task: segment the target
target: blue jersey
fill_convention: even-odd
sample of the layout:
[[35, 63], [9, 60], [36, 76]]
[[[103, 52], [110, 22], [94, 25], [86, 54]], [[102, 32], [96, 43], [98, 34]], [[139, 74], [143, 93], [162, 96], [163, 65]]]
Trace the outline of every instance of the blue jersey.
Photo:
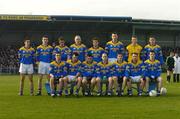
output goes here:
[[147, 77], [156, 78], [154, 77], [159, 77], [160, 76], [162, 71], [161, 68], [161, 63], [157, 60], [153, 61], [153, 62], [148, 59], [149, 60], [147, 60], [144, 62], [145, 66], [145, 76]]
[[97, 77], [101, 77], [102, 79], [103, 76], [110, 77], [113, 75], [113, 70], [112, 63], [102, 64], [104, 63], [100, 62], [97, 64], [97, 67], [95, 73], [96, 78]]
[[35, 52], [34, 48], [30, 47], [32, 48], [26, 49], [25, 47], [21, 47], [18, 52], [19, 60], [20, 63], [27, 64], [34, 64], [35, 62]]
[[73, 53], [73, 52], [77, 52], [79, 54], [78, 58], [82, 63], [85, 59], [85, 56], [87, 52], [87, 49], [85, 45], [83, 44], [82, 44], [79, 46], [75, 45], [77, 44], [72, 44], [70, 47], [71, 53], [71, 57]]
[[144, 77], [145, 66], [144, 65], [140, 60], [139, 62], [138, 62], [135, 64], [131, 62], [127, 64], [125, 74], [126, 77], [135, 76], [140, 76]]
[[99, 49], [95, 49], [92, 47], [90, 48], [89, 48], [87, 53], [89, 53], [93, 55], [93, 60], [98, 63], [99, 62], [101, 61], [101, 57], [104, 52], [105, 54], [105, 50], [101, 47], [97, 48]]
[[63, 62], [57, 63], [56, 61], [52, 61], [54, 62], [51, 62], [50, 67], [50, 74], [54, 76], [54, 78], [58, 78], [62, 77], [67, 76], [68, 70], [68, 68], [67, 63]]
[[118, 51], [119, 52], [120, 52], [124, 54], [124, 48], [123, 44], [119, 41], [115, 44], [111, 41], [110, 41], [106, 44], [105, 49], [106, 50], [108, 54], [108, 58], [117, 58]]
[[74, 63], [70, 60], [67, 61], [68, 67], [68, 75], [72, 75], [75, 76], [79, 73], [81, 72], [81, 62], [79, 61], [75, 63]]
[[127, 66], [127, 62], [123, 61], [122, 63], [118, 63], [117, 61], [113, 63], [114, 73], [113, 74], [114, 76], [123, 77], [125, 76], [126, 66]]
[[53, 51], [53, 59], [55, 59], [55, 54], [58, 54], [56, 53], [61, 54], [61, 60], [63, 61], [67, 61], [67, 58], [70, 57], [70, 49], [66, 46], [62, 47], [58, 46], [56, 46]]
[[40, 60], [41, 62], [50, 63], [52, 59], [52, 54], [53, 50], [52, 46], [48, 45], [48, 46], [39, 45], [41, 46], [38, 46], [36, 51], [37, 59], [38, 63]]
[[144, 57], [145, 55], [144, 61], [149, 59], [149, 55], [150, 51], [154, 51], [155, 53], [155, 59], [160, 61], [161, 64], [165, 63], [164, 62], [161, 48], [159, 45], [152, 46], [148, 44], [148, 46], [147, 44], [144, 48], [144, 55], [145, 53]]
[[85, 60], [82, 64], [81, 71], [82, 76], [87, 77], [94, 77], [96, 66], [97, 68], [97, 63], [93, 61], [91, 64], [88, 64]]

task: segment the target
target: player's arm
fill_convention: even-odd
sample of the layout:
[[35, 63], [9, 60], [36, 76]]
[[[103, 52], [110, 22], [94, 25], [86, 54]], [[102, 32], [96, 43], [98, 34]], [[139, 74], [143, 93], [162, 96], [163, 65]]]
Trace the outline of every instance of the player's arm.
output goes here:
[[59, 53], [58, 52], [56, 47], [55, 47], [52, 54], [52, 59], [55, 60], [55, 54]]
[[157, 67], [156, 74], [157, 77], [161, 76], [162, 70], [161, 63], [159, 62]]
[[71, 58], [71, 52], [70, 48], [67, 48], [67, 60], [70, 60]]
[[33, 48], [32, 53], [33, 64], [35, 64], [36, 60], [36, 53], [34, 49]]
[[53, 61], [53, 47], [51, 45], [50, 49], [50, 53], [51, 61]]
[[109, 51], [109, 47], [108, 42], [105, 47], [105, 51], [108, 55]]
[[101, 75], [101, 67], [98, 65], [97, 64], [94, 72], [94, 76], [96, 77]]
[[37, 48], [36, 53], [36, 59], [37, 65], [39, 63], [40, 59], [40, 52], [41, 54], [40, 48]]
[[158, 56], [159, 56], [159, 60], [161, 64], [161, 65], [165, 63], [164, 62], [162, 51], [161, 48], [160, 48]]
[[54, 78], [54, 74], [55, 74], [54, 70], [54, 66], [51, 64], [50, 63], [49, 73], [51, 78]]
[[125, 77], [129, 78], [130, 74], [130, 65], [128, 63], [125, 70]]
[[147, 64], [146, 63], [142, 63], [141, 66], [141, 70], [142, 78], [146, 77], [147, 73], [148, 69], [147, 71]]
[[18, 52], [18, 55], [19, 63], [22, 57], [22, 50], [20, 48]]

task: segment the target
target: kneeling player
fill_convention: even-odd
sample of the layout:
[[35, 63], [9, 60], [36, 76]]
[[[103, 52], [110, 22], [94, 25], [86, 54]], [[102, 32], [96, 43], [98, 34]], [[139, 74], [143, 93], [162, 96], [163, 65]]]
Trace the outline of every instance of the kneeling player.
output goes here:
[[106, 95], [107, 93], [110, 97], [112, 94], [113, 83], [112, 74], [112, 65], [109, 61], [108, 63], [108, 57], [106, 53], [103, 53], [102, 56], [102, 60], [101, 62], [97, 64], [96, 73], [96, 77], [97, 77], [95, 81], [92, 83], [97, 84], [98, 90], [97, 96], [98, 94], [98, 96], [102, 94], [102, 87], [105, 82], [106, 86]]
[[76, 84], [76, 88], [75, 95], [78, 95], [79, 93], [80, 85], [81, 87], [82, 78], [80, 77], [81, 63], [78, 59], [78, 53], [73, 53], [72, 58], [72, 59], [67, 61], [68, 67], [68, 81], [71, 85], [70, 94], [73, 94], [74, 92], [74, 87]]
[[128, 95], [131, 96], [132, 96], [132, 83], [136, 83], [137, 85], [137, 89], [139, 97], [140, 96], [142, 95], [142, 91], [144, 84], [144, 79], [143, 81], [144, 73], [144, 66], [142, 62], [140, 61], [138, 61], [138, 55], [137, 53], [133, 53], [132, 55], [132, 59], [130, 63], [128, 63], [126, 70], [125, 75], [127, 78], [127, 79]]
[[95, 79], [94, 74], [96, 66], [96, 62], [93, 61], [93, 59], [92, 54], [87, 54], [86, 59], [87, 60], [82, 63], [82, 72], [81, 70], [83, 78], [82, 82], [83, 88], [83, 93], [85, 96], [92, 95], [93, 95], [93, 91], [91, 87], [91, 82], [92, 84]]
[[66, 76], [67, 74], [67, 65], [66, 63], [61, 61], [61, 57], [60, 54], [56, 54], [55, 57], [55, 61], [51, 62], [50, 67], [50, 82], [51, 92], [51, 96], [54, 97], [55, 95], [56, 84], [59, 83], [59, 91], [57, 95], [60, 96], [62, 95], [62, 90], [64, 87], [65, 91], [65, 95], [68, 95], [67, 85], [68, 81]]
[[116, 95], [120, 96], [123, 95], [123, 94], [126, 84], [125, 69], [126, 71], [127, 62], [123, 61], [123, 55], [122, 53], [118, 53], [117, 57], [117, 61], [115, 61], [113, 65], [114, 71], [113, 77], [114, 83], [114, 87], [116, 90]]
[[147, 96], [149, 93], [149, 82], [154, 82], [158, 84], [157, 87], [157, 93], [158, 91], [157, 95], [160, 95], [160, 90], [162, 86], [161, 70], [161, 63], [157, 60], [155, 58], [155, 53], [154, 51], [150, 51], [149, 56], [150, 58], [149, 59], [145, 61], [145, 70], [146, 68], [145, 72], [146, 80], [146, 84]]

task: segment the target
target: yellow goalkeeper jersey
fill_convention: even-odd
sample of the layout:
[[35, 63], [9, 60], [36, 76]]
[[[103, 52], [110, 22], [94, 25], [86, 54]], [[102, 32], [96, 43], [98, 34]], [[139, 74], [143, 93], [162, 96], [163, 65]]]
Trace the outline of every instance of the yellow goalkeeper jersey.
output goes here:
[[138, 44], [135, 45], [129, 44], [126, 48], [128, 52], [128, 61], [129, 63], [132, 59], [132, 53], [137, 53], [138, 55], [138, 61], [140, 61], [140, 55], [142, 48], [143, 47]]

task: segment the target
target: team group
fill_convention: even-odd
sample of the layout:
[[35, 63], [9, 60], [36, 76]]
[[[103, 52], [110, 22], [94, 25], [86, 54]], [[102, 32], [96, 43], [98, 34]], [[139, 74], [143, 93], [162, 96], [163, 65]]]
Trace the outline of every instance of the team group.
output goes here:
[[[79, 95], [80, 90], [82, 87], [82, 93], [86, 96], [91, 95], [95, 95], [99, 96], [104, 94], [109, 96], [114, 95], [120, 96], [124, 95], [125, 88], [127, 88], [127, 95], [131, 96], [133, 95], [132, 86], [133, 82], [137, 84], [137, 88], [136, 88], [138, 96], [141, 96], [145, 91], [145, 95], [149, 95], [149, 86], [150, 82], [155, 82], [157, 85], [157, 95], [160, 95], [160, 90], [162, 86], [161, 69], [161, 65], [164, 63], [163, 60], [161, 48], [160, 46], [156, 44], [156, 39], [153, 37], [149, 37], [149, 43], [144, 48], [137, 43], [137, 37], [132, 35], [131, 39], [131, 43], [126, 47], [118, 40], [118, 33], [112, 33], [111, 37], [112, 39], [108, 42], [106, 44], [105, 48], [99, 47], [99, 38], [92, 38], [92, 47], [88, 49], [82, 42], [80, 36], [76, 35], [74, 39], [75, 43], [68, 47], [65, 45], [65, 41], [63, 37], [58, 38], [59, 45], [54, 48], [48, 44], [48, 36], [42, 36], [42, 44], [35, 49], [31, 47], [29, 38], [24, 40], [24, 46], [20, 48], [18, 52], [20, 65], [19, 71], [21, 76], [20, 82], [20, 86], [19, 95], [23, 95], [24, 82], [26, 74], [29, 78], [30, 82], [30, 94], [34, 96], [34, 86], [33, 82], [34, 64], [38, 64], [38, 72], [39, 76], [38, 83], [38, 91], [36, 95], [42, 95], [42, 80], [44, 76], [46, 76], [50, 85], [51, 90], [50, 94], [53, 98], [54, 96], [71, 95]], [[105, 88], [102, 87], [105, 85]]]

